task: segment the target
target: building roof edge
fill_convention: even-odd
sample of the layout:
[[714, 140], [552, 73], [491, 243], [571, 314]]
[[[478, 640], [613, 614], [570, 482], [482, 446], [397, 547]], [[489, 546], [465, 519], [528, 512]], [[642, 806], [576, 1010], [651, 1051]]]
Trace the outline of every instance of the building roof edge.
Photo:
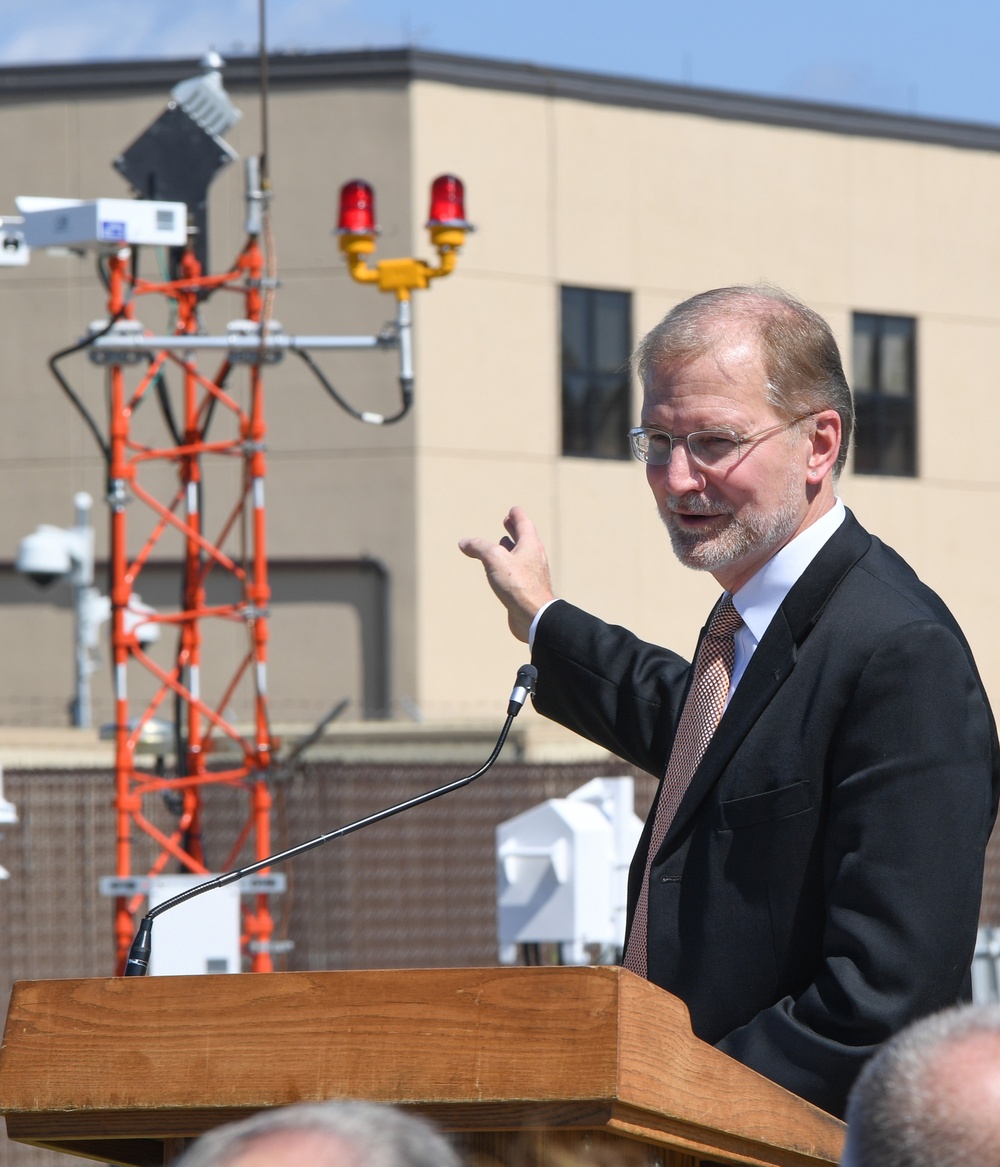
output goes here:
[[[323, 84], [406, 84], [419, 80], [583, 101], [856, 136], [881, 138], [1000, 152], [1000, 126], [894, 113], [851, 106], [788, 99], [516, 62], [443, 53], [410, 47], [333, 52], [275, 53], [268, 57], [268, 84], [274, 87]], [[122, 91], [165, 92], [179, 80], [199, 71], [197, 59], [185, 58], [10, 66], [0, 69], [0, 101]], [[260, 66], [256, 56], [228, 58], [224, 73], [227, 86], [235, 90], [258, 84]]]

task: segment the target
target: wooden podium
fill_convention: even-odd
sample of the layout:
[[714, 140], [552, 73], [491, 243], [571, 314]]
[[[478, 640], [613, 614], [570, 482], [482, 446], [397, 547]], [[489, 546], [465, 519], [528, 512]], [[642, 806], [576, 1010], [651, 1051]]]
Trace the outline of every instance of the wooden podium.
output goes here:
[[352, 1098], [403, 1104], [456, 1133], [471, 1160], [536, 1162], [546, 1140], [561, 1147], [617, 1143], [623, 1162], [693, 1167], [702, 1162], [796, 1167], [837, 1162], [844, 1128], [840, 1122], [693, 1037], [684, 1005], [670, 995], [622, 969], [541, 967], [269, 974], [18, 982], [13, 989], [0, 1058], [0, 1104], [11, 1139], [113, 1163], [146, 1167], [168, 1163], [193, 1135], [264, 1108], [305, 1100]]

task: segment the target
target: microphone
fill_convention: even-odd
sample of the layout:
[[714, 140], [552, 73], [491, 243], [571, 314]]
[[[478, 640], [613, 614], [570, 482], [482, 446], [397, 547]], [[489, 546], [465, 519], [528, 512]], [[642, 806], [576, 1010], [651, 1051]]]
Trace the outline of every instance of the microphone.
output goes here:
[[537, 670], [532, 664], [525, 664], [518, 670], [514, 687], [508, 705], [507, 712], [509, 716], [516, 716], [530, 694], [534, 696], [537, 678]]
[[508, 707], [506, 720], [491, 754], [485, 763], [474, 773], [377, 812], [308, 841], [239, 869], [235, 869], [197, 885], [151, 908], [143, 918], [130, 948], [124, 971], [126, 977], [146, 975], [151, 954], [152, 925], [155, 918], [164, 912], [207, 891], [226, 886], [267, 867], [278, 864], [314, 848], [466, 786], [490, 769], [499, 756], [508, 735], [511, 724], [529, 694], [534, 692], [537, 670], [530, 664], [519, 669]]

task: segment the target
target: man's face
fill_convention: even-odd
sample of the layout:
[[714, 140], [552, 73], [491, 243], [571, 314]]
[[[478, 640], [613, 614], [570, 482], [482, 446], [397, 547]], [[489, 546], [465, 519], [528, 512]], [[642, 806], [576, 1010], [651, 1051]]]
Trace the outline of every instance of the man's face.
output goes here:
[[[647, 478], [676, 555], [688, 567], [710, 571], [721, 586], [733, 592], [743, 585], [768, 559], [808, 524], [807, 461], [810, 448], [807, 432], [791, 426], [742, 447], [738, 461], [724, 468], [702, 468], [693, 461], [684, 443], [676, 443], [669, 465], [647, 465]], [[729, 340], [707, 355], [681, 367], [651, 370], [647, 377], [641, 424], [678, 436], [722, 427], [742, 436], [769, 429], [786, 421], [766, 400], [766, 377], [752, 341]]]

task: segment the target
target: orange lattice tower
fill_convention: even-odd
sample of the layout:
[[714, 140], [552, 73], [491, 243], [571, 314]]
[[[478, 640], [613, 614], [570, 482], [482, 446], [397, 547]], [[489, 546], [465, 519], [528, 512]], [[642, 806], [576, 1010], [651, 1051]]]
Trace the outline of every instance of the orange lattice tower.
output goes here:
[[[116, 872], [109, 882], [114, 897], [117, 969], [123, 971], [148, 879], [134, 871], [133, 841], [142, 833], [156, 845], [148, 876], [159, 876], [174, 861], [187, 873], [209, 875], [203, 842], [203, 793], [207, 785], [224, 783], [247, 791], [247, 817], [216, 870], [228, 871], [248, 844], [257, 862], [271, 854], [269, 770], [275, 758], [267, 702], [267, 619], [270, 594], [266, 553], [264, 368], [287, 351], [300, 356], [340, 406], [361, 422], [385, 426], [405, 417], [413, 401], [411, 294], [453, 271], [466, 231], [463, 184], [451, 174], [434, 179], [428, 228], [439, 258], [434, 266], [416, 258], [383, 259], [370, 266], [376, 234], [372, 188], [360, 179], [346, 184], [341, 193], [339, 241], [352, 278], [395, 297], [396, 319], [375, 336], [287, 336], [270, 319], [270, 290], [277, 286], [274, 270], [267, 270], [259, 239], [270, 239], [269, 219], [253, 209], [266, 200], [255, 165], [248, 165], [248, 240], [236, 261], [223, 275], [206, 275], [190, 246], [172, 266], [174, 279], [142, 280], [134, 270], [132, 246], [84, 237], [77, 241], [97, 248], [109, 291], [109, 321], [84, 341], [54, 356], [49, 365], [78, 408], [83, 406], [55, 366], [61, 358], [87, 347], [93, 360], [107, 369], [110, 418], [107, 434], [82, 410], [107, 459], [111, 518], [110, 577], [116, 753]], [[311, 356], [310, 350], [386, 349], [398, 349], [401, 407], [389, 417], [353, 407], [335, 390]], [[153, 612], [140, 602], [136, 585], [165, 538], [179, 536], [183, 545], [183, 589], [177, 612]], [[242, 942], [252, 971], [271, 971], [275, 945], [268, 896], [280, 877], [265, 874], [243, 903]], [[206, 694], [202, 672], [208, 622], [237, 623], [246, 629], [246, 651], [217, 693]], [[168, 367], [181, 374], [183, 411], [179, 420], [165, 407], [167, 438], [162, 446], [140, 439], [134, 424], [136, 411], [147, 397], [165, 390], [161, 378]], [[218, 529], [207, 529], [201, 490], [211, 462], [237, 462], [241, 470], [236, 497]], [[160, 735], [157, 713], [171, 702], [175, 737], [173, 774], [139, 766], [139, 745]], [[221, 337], [203, 334], [198, 317], [204, 304], [219, 292], [241, 297], [244, 313]], [[170, 335], [149, 335], [137, 321], [134, 307], [145, 297], [162, 297], [173, 307], [174, 329]], [[171, 220], [185, 209], [178, 203], [147, 203], [135, 232], [148, 244], [161, 214]], [[169, 668], [158, 663], [147, 650], [150, 626], [176, 634], [176, 654]], [[166, 797], [179, 813], [171, 829], [161, 829], [144, 808], [151, 797]], [[149, 514], [148, 532], [137, 554], [129, 552], [130, 503]], [[208, 602], [209, 579], [226, 576], [237, 599], [224, 603]], [[249, 691], [249, 725], [236, 726], [227, 711]], [[201, 370], [196, 356], [216, 350], [224, 354], [213, 377]], [[224, 766], [217, 746], [224, 737], [237, 752], [238, 763]], [[229, 374], [248, 379], [243, 393], [228, 390]], [[167, 497], [158, 497], [165, 465], [173, 470]], [[153, 679], [149, 685], [129, 683], [137, 668]], [[229, 436], [208, 438], [209, 422]], [[223, 856], [213, 836], [213, 861]], [[31, 230], [52, 230], [45, 221]]]
[[[267, 707], [267, 608], [270, 596], [266, 558], [263, 348], [240, 361], [250, 382], [243, 407], [224, 387], [234, 364], [227, 354], [213, 379], [200, 371], [190, 351], [172, 347], [155, 352], [136, 387], [126, 388], [129, 353], [105, 349], [110, 381], [109, 465], [111, 516], [111, 583], [116, 749], [117, 877], [131, 877], [133, 835], [140, 830], [160, 847], [149, 874], [159, 874], [174, 859], [188, 872], [208, 873], [202, 842], [202, 793], [207, 783], [228, 783], [248, 792], [247, 818], [221, 869], [230, 867], [249, 839], [257, 860], [270, 854], [270, 795], [264, 777], [274, 754]], [[261, 334], [263, 260], [256, 236], [251, 236], [233, 268], [220, 276], [204, 276], [192, 251], [184, 254], [178, 280], [154, 283], [129, 275], [129, 249], [122, 249], [108, 260], [110, 314], [115, 326], [132, 319], [136, 298], [151, 295], [167, 297], [176, 307], [176, 334], [195, 336], [199, 303], [220, 289], [240, 292], [247, 322]], [[178, 531], [184, 544], [184, 577], [180, 610], [143, 618], [177, 630], [177, 655], [172, 668], [162, 668], [148, 654], [137, 631], [132, 599], [145, 565], [166, 532]], [[135, 410], [168, 364], [178, 368], [183, 380], [183, 420], [171, 443], [158, 448], [135, 440], [131, 427]], [[202, 691], [203, 624], [218, 620], [243, 623], [248, 631], [247, 652], [220, 693], [211, 697]], [[168, 698], [180, 709], [176, 775], [169, 777], [140, 768], [136, 751], [144, 730]], [[206, 531], [199, 495], [207, 460], [238, 459], [243, 469], [238, 497], [219, 531]], [[270, 971], [273, 922], [264, 893], [243, 914], [243, 938], [253, 971]], [[115, 922], [117, 965], [121, 972], [134, 930], [133, 918], [141, 896], [117, 896]], [[180, 800], [180, 816], [171, 833], [159, 829], [143, 811], [146, 797], [170, 792]], [[134, 499], [156, 515], [152, 531], [135, 557], [128, 555], [128, 503]], [[170, 501], [160, 501], [145, 483], [146, 471], [165, 463], [175, 467], [178, 485]], [[138, 709], [130, 704], [128, 675], [135, 666], [148, 671], [156, 680], [155, 694]], [[227, 573], [237, 584], [238, 600], [208, 606], [206, 584], [212, 573]], [[239, 686], [251, 688], [253, 715], [250, 727], [236, 728], [225, 712]], [[239, 762], [224, 769], [209, 769], [214, 744], [223, 734], [238, 748]], [[208, 441], [206, 432], [210, 418], [228, 417], [230, 436]], [[246, 544], [240, 557], [226, 549], [235, 532], [242, 532]]]

